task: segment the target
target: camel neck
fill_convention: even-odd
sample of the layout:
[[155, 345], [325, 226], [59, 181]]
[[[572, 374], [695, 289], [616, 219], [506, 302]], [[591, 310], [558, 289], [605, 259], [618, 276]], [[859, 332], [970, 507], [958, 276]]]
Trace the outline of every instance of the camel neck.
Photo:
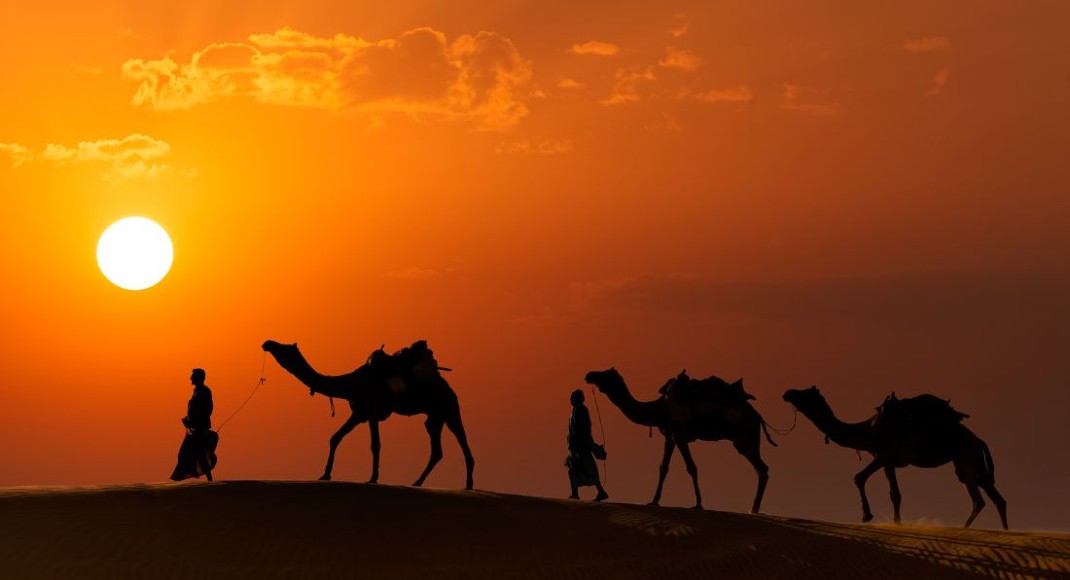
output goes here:
[[329, 397], [346, 399], [352, 392], [349, 382], [340, 376], [328, 376], [315, 371], [307, 361], [301, 355], [293, 357], [276, 357], [279, 364], [301, 382], [310, 388], [312, 392], [322, 394]]
[[819, 404], [811, 408], [798, 409], [814, 423], [817, 428], [826, 435], [828, 439], [840, 446], [863, 451], [869, 450], [869, 443], [871, 428], [870, 420], [857, 423], [847, 423], [837, 418], [828, 403], [823, 400]]
[[622, 385], [620, 389], [611, 393], [607, 393], [607, 396], [613, 404], [620, 408], [623, 414], [632, 422], [646, 426], [659, 426], [667, 422], [668, 412], [665, 401], [661, 398], [645, 402], [637, 401], [631, 394], [626, 385]]

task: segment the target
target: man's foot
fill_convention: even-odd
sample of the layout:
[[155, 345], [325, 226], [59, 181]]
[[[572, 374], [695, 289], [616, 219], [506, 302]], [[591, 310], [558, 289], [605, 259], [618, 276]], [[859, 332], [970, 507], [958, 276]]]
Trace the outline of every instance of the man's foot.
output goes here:
[[598, 494], [594, 499], [593, 501], [597, 502], [601, 502], [609, 497], [607, 493], [603, 490], [598, 493]]

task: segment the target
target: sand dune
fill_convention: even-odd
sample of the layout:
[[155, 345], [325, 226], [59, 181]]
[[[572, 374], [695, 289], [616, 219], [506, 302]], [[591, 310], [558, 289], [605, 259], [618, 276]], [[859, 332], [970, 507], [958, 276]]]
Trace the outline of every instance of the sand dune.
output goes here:
[[933, 528], [852, 525], [718, 512], [548, 499], [483, 492], [445, 491], [336, 482], [233, 482], [139, 485], [92, 488], [20, 488], [0, 490], [0, 578], [354, 578], [635, 579], [744, 578], [1070, 578], [1070, 535]]

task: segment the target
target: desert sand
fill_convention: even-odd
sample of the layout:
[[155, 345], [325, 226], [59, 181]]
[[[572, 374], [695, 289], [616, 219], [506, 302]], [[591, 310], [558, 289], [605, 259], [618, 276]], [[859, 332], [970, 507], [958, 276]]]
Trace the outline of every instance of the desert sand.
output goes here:
[[229, 481], [71, 488], [13, 488], [0, 490], [0, 578], [144, 578], [148, 579], [273, 578], [492, 578], [496, 579], [603, 578], [669, 579], [712, 578], [888, 578], [917, 580], [931, 578], [1070, 578], [1070, 534], [1005, 532], [929, 527], [842, 524], [767, 516], [539, 498], [478, 491], [470, 492], [336, 482]]

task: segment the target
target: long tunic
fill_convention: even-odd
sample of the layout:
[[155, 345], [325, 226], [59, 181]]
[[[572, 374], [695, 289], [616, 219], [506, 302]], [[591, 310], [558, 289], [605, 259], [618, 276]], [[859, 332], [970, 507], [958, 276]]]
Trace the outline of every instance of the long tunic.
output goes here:
[[567, 441], [570, 454], [566, 460], [570, 481], [573, 487], [592, 486], [599, 484], [599, 477], [596, 463], [592, 451], [595, 445], [592, 435], [592, 425], [588, 409], [583, 405], [575, 405], [570, 417]]
[[183, 421], [189, 430], [184, 437], [179, 449], [177, 461], [171, 479], [177, 481], [189, 478], [197, 478], [214, 468], [218, 458], [215, 453], [218, 442], [218, 435], [211, 428], [211, 417], [213, 406], [211, 390], [206, 386], [196, 386], [187, 406], [187, 414]]

